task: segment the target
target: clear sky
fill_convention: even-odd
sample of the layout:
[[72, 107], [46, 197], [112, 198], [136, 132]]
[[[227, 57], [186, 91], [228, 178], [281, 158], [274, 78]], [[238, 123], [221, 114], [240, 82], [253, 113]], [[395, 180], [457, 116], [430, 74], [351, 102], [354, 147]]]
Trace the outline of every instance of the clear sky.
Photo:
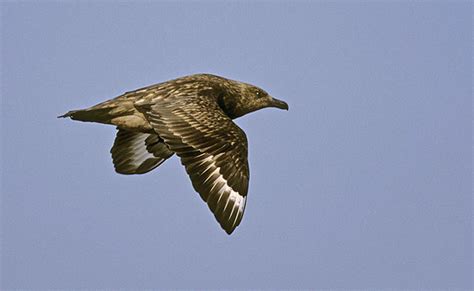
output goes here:
[[[472, 8], [469, 2], [287, 2], [152, 2], [130, 3], [96, 2], [1, 2], [1, 227], [1, 288], [118, 288], [131, 289], [154, 288], [355, 288], [472, 289], [472, 83]], [[250, 186], [249, 197], [243, 222], [230, 237], [220, 227], [193, 187], [176, 156], [151, 173], [136, 177], [115, 174], [109, 152], [115, 133], [114, 127], [55, 118], [68, 110], [84, 108], [137, 88], [197, 72], [207, 72], [254, 84], [289, 103], [290, 111], [265, 109], [236, 120], [249, 139]]]

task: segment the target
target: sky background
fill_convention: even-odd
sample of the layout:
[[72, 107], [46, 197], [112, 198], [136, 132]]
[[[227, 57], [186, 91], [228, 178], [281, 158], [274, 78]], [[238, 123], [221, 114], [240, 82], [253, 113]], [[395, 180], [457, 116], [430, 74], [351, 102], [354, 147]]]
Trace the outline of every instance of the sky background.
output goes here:
[[[96, 2], [1, 2], [1, 289], [82, 288], [140, 289], [145, 288], [319, 288], [472, 289], [472, 31], [472, 8], [469, 2], [311, 2], [229, 2], [152, 2], [130, 3]], [[176, 156], [149, 174], [125, 177], [114, 172], [109, 151], [115, 137], [115, 127], [55, 118], [68, 110], [88, 107], [134, 89], [197, 72], [207, 72], [255, 84], [290, 104], [289, 112], [266, 108], [235, 121], [248, 135], [251, 177], [248, 203], [242, 223], [230, 237], [220, 227], [193, 187]]]

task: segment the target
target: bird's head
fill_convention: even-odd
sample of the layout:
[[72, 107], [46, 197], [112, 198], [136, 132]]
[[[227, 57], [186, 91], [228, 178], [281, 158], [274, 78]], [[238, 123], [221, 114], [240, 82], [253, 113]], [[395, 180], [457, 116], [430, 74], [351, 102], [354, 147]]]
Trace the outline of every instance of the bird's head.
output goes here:
[[253, 85], [241, 82], [234, 81], [230, 81], [231, 85], [229, 86], [227, 91], [228, 93], [225, 99], [226, 103], [232, 107], [234, 118], [242, 116], [248, 113], [253, 112], [260, 109], [268, 107], [273, 107], [281, 109], [288, 110], [289, 108], [287, 103], [278, 99], [274, 98], [270, 95], [264, 90]]

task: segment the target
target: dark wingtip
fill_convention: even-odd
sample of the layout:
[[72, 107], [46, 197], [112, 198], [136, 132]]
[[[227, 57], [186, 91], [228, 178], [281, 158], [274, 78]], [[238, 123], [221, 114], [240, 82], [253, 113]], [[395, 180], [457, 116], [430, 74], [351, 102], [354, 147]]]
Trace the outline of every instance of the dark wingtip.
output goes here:
[[234, 232], [238, 225], [237, 225], [233, 227], [230, 225], [221, 225], [221, 227], [229, 236]]

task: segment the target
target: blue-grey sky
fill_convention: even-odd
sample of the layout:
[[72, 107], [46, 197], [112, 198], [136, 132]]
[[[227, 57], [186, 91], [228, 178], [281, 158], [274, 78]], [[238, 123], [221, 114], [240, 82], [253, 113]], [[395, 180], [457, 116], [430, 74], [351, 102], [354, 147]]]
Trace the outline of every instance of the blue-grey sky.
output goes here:
[[[2, 2], [1, 7], [1, 227], [1, 289], [80, 288], [238, 288], [355, 288], [472, 289], [472, 111], [472, 8], [470, 2], [273, 2], [152, 2], [130, 3], [98, 2]], [[290, 105], [290, 112], [266, 109], [238, 119], [237, 124], [246, 131], [249, 141], [250, 191], [244, 220], [230, 237], [226, 235], [194, 189], [176, 156], [152, 172], [138, 177], [115, 174], [109, 152], [115, 133], [114, 127], [55, 118], [70, 109], [84, 108], [137, 88], [200, 71], [256, 84]]]

